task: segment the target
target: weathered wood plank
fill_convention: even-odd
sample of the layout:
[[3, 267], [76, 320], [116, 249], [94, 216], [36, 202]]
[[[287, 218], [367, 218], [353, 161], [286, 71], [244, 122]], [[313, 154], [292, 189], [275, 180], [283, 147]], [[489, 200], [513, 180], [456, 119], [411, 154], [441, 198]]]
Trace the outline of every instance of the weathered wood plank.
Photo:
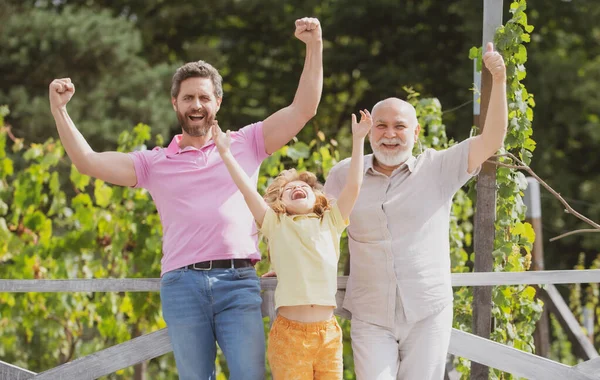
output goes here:
[[126, 292], [152, 292], [160, 290], [160, 278], [122, 278], [120, 279], [77, 279], [55, 280], [0, 280], [0, 292], [22, 293], [23, 292]]
[[600, 357], [579, 364], [572, 368], [576, 369], [575, 370], [591, 376], [595, 378], [596, 379], [600, 379]]
[[[16, 293], [37, 292], [149, 292], [160, 291], [160, 280], [156, 278], [150, 278], [140, 279], [81, 279], [59, 280], [0, 280], [0, 292]], [[488, 286], [526, 284], [564, 284], [587, 283], [600, 283], [600, 270], [563, 270], [559, 271], [517, 272], [496, 272], [456, 273], [452, 274], [452, 286], [456, 287], [467, 286]], [[276, 278], [262, 278], [261, 282], [262, 290], [275, 289], [277, 282]], [[341, 275], [338, 279], [338, 290], [345, 290], [348, 278]]]
[[597, 380], [596, 378], [570, 367], [539, 356], [524, 352], [508, 346], [479, 337], [469, 333], [453, 329], [449, 349], [450, 353], [514, 375], [534, 380], [536, 379], [545, 380]]
[[34, 376], [33, 379], [40, 380], [69, 380], [94, 379], [114, 372], [120, 369], [128, 367], [140, 362], [151, 359], [172, 351], [169, 335], [166, 328], [134, 339], [126, 342], [64, 364]]
[[549, 311], [554, 314], [565, 331], [571, 342], [576, 355], [586, 360], [597, 358], [599, 355], [593, 344], [589, 340], [583, 331], [581, 326], [560, 294], [557, 288], [553, 285], [549, 285], [544, 289], [539, 289], [538, 293], [540, 297], [544, 302]]
[[587, 283], [600, 283], [600, 270], [563, 270], [559, 271], [509, 272], [456, 273], [452, 274], [452, 287], [469, 286], [488, 286], [507, 285], [530, 284], [564, 284]]
[[0, 361], [0, 380], [24, 380], [33, 378], [36, 373], [13, 365], [11, 364]]

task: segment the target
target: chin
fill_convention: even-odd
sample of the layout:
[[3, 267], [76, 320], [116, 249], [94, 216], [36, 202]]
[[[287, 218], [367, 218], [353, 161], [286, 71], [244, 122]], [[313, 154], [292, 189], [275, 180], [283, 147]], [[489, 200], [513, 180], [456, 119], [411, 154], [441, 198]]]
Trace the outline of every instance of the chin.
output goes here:
[[208, 127], [203, 125], [199, 126], [190, 126], [188, 125], [183, 127], [183, 129], [186, 133], [187, 134], [192, 137], [199, 137], [206, 136], [208, 132]]
[[379, 151], [374, 151], [374, 155], [377, 160], [382, 164], [388, 166], [399, 166], [408, 160], [411, 156], [411, 151], [403, 151], [396, 153], [391, 154]]

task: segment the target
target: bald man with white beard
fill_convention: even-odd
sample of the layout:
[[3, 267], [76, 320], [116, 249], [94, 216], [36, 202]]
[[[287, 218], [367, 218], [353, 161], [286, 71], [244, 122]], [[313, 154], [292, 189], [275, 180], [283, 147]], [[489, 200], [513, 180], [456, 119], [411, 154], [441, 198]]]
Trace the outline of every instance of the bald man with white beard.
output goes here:
[[[453, 196], [503, 144], [507, 129], [506, 71], [503, 59], [489, 43], [483, 59], [493, 78], [489, 108], [482, 133], [440, 152], [429, 148], [416, 157], [411, 154], [421, 129], [413, 105], [397, 98], [388, 98], [377, 103], [372, 110], [373, 125], [369, 137], [373, 154], [365, 156], [363, 182], [358, 200], [351, 214], [348, 230], [351, 269], [344, 305], [352, 314], [351, 332], [355, 369], [358, 380], [443, 380], [453, 318], [451, 279], [450, 275], [449, 216]], [[350, 162], [347, 158], [331, 170], [325, 185], [325, 193], [336, 199], [345, 181]]]

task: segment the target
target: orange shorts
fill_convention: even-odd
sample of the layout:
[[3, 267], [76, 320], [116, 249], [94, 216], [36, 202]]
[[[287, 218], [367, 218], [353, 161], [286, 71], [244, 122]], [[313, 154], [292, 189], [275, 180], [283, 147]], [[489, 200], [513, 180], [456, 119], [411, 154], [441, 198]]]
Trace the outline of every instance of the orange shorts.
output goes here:
[[335, 317], [325, 321], [310, 323], [293, 321], [278, 315], [272, 326], [269, 336], [267, 354], [272, 374], [274, 380], [341, 380], [343, 375], [343, 352], [342, 331]]

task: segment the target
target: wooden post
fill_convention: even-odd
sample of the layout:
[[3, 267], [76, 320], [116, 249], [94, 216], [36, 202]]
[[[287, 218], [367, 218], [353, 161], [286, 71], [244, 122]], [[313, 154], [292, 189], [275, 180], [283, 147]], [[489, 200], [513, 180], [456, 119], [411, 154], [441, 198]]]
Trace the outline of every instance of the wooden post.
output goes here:
[[[493, 272], [493, 258], [492, 253], [494, 248], [496, 205], [496, 166], [486, 162], [482, 168], [477, 181], [477, 194], [474, 232], [475, 272]], [[473, 292], [473, 333], [488, 340], [491, 330], [492, 287], [474, 287]], [[492, 42], [496, 29], [502, 25], [503, 0], [484, 0], [483, 31], [482, 47], [484, 51], [488, 42]], [[474, 109], [474, 118], [475, 124], [479, 131], [483, 130], [491, 93], [492, 78], [490, 73], [483, 65], [481, 73], [481, 82], [480, 91], [481, 95], [480, 110]], [[484, 380], [489, 379], [489, 367], [473, 362], [471, 366], [471, 379]]]
[[[544, 262], [543, 241], [541, 211], [540, 186], [536, 179], [532, 177], [527, 177], [528, 186], [525, 191], [523, 200], [527, 207], [526, 216], [527, 220], [533, 227], [535, 234], [535, 239], [532, 252], [532, 270], [537, 271], [544, 270]], [[536, 325], [536, 329], [534, 333], [535, 350], [536, 354], [545, 357], [549, 357], [550, 348], [549, 321], [548, 307], [545, 304], [541, 316]]]

